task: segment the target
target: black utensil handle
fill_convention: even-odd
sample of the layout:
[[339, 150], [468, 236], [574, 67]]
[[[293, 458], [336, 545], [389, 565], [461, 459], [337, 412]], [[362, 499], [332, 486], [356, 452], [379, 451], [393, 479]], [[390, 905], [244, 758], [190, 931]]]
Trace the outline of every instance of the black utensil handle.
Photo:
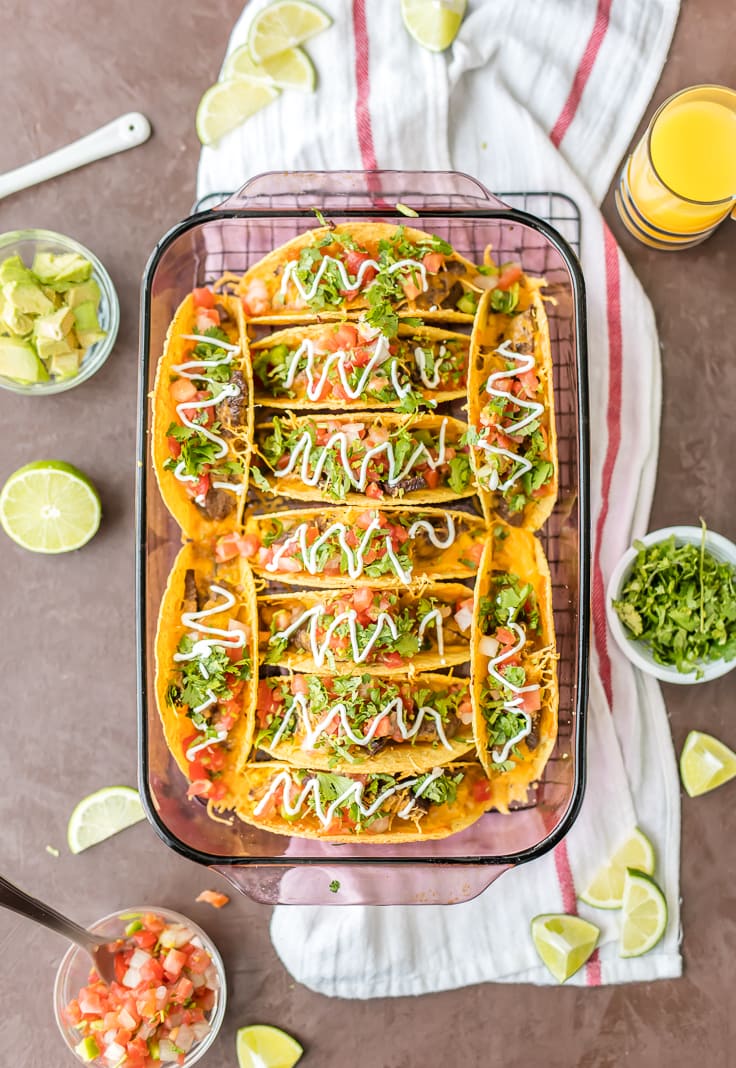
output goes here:
[[86, 946], [97, 940], [87, 930], [61, 914], [48, 905], [25, 892], [0, 876], [0, 905], [40, 924], [80, 944]]

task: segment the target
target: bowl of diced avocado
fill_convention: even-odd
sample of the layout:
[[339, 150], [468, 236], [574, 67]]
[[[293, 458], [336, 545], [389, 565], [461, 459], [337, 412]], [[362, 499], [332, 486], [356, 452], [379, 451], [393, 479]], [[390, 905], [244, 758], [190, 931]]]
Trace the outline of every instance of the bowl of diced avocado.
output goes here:
[[0, 387], [19, 393], [35, 395], [62, 392], [86, 380], [102, 366], [115, 342], [119, 323], [119, 306], [117, 296], [108, 273], [94, 254], [71, 238], [50, 231], [29, 229], [0, 235]]

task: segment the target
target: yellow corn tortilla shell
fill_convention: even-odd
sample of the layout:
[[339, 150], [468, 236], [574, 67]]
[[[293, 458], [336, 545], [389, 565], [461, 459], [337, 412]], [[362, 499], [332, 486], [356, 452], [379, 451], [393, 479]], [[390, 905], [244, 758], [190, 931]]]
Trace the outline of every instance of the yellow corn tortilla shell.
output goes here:
[[[455, 802], [432, 806], [417, 824], [411, 818], [405, 819], [394, 818], [390, 830], [379, 833], [362, 832], [327, 834], [316, 816], [312, 814], [292, 820], [285, 819], [279, 812], [260, 819], [253, 812], [277, 775], [284, 771], [296, 771], [290, 765], [274, 762], [247, 765], [240, 773], [240, 783], [233, 796], [236, 813], [243, 821], [274, 833], [294, 837], [319, 839], [333, 843], [354, 843], [358, 841], [374, 844], [431, 840], [444, 838], [468, 827], [481, 817], [489, 802], [476, 800], [473, 795], [474, 784], [484, 781], [484, 774], [478, 763], [448, 765], [448, 770], [457, 773], [464, 770], [466, 776], [458, 786]], [[411, 779], [412, 775], [401, 775], [400, 778]]]
[[[457, 761], [474, 749], [471, 727], [464, 728], [464, 738], [449, 738], [450, 748], [446, 748], [441, 741], [391, 741], [377, 753], [371, 754], [367, 749], [362, 749], [345, 737], [344, 744], [354, 755], [354, 761], [341, 757], [337, 751], [328, 747], [306, 750], [300, 747], [306, 735], [301, 722], [295, 734], [277, 744], [264, 741], [259, 745], [276, 760], [283, 761], [298, 767], [344, 774], [367, 773], [407, 774], [420, 773]], [[462, 682], [469, 686], [468, 680], [440, 674], [422, 674], [412, 679], [411, 686], [413, 691], [428, 689], [436, 692], [446, 690], [451, 683]], [[310, 716], [312, 728], [324, 717], [326, 709]], [[387, 676], [372, 676], [399, 684], [405, 679]]]
[[[444, 534], [447, 528], [446, 517], [451, 516], [458, 531], [461, 523], [465, 528], [447, 549], [431, 547], [433, 552], [431, 559], [419, 561], [412, 571], [411, 585], [442, 579], [469, 579], [477, 573], [478, 565], [469, 566], [461, 561], [472, 545], [485, 543], [487, 532], [484, 519], [467, 513], [454, 510], [434, 510], [426, 508], [410, 508], [405, 505], [392, 505], [378, 509], [392, 523], [398, 522], [399, 516], [411, 515], [413, 521], [428, 517], [439, 519], [439, 531]], [[365, 511], [373, 511], [375, 502], [371, 501], [368, 507], [351, 506], [329, 509], [310, 508], [259, 515], [247, 514], [245, 521], [245, 534], [256, 534], [263, 541], [264, 534], [274, 530], [274, 524], [282, 523], [284, 534], [294, 530], [302, 523], [324, 520], [327, 525], [340, 521], [349, 527]], [[375, 588], [394, 587], [401, 582], [393, 571], [377, 577], [370, 577], [364, 573], [353, 579], [348, 574], [311, 574], [307, 572], [271, 571], [258, 563], [257, 556], [250, 561], [254, 573], [267, 580], [290, 585], [325, 587], [340, 589], [366, 585]], [[403, 549], [411, 556], [412, 540], [404, 544]], [[356, 528], [358, 536], [364, 534], [364, 529]]]
[[226, 780], [246, 761], [252, 745], [258, 684], [258, 622], [255, 591], [252, 575], [247, 565], [240, 560], [220, 565], [203, 545], [188, 542], [181, 549], [173, 565], [160, 607], [155, 645], [155, 687], [158, 709], [168, 746], [184, 776], [189, 774], [182, 743], [196, 730], [190, 718], [171, 705], [166, 698], [168, 687], [176, 677], [178, 668], [173, 656], [183, 635], [189, 631], [181, 622], [186, 572], [194, 571], [198, 588], [209, 583], [221, 585], [237, 597], [236, 604], [230, 609], [205, 618], [206, 625], [227, 630], [229, 620], [236, 618], [248, 626], [250, 633], [248, 649], [252, 666], [252, 676], [244, 685], [242, 697], [242, 714], [228, 735], [228, 760], [222, 776]]
[[[554, 404], [553, 372], [548, 321], [540, 291], [545, 281], [541, 279], [524, 278], [521, 284], [518, 314], [511, 316], [493, 311], [491, 304], [491, 292], [487, 291], [481, 298], [472, 334], [468, 383], [468, 422], [475, 428], [480, 428], [480, 413], [485, 401], [485, 386], [491, 371], [499, 369], [495, 349], [507, 339], [513, 343], [533, 343], [536, 369], [542, 388], [542, 401], [546, 410], [541, 423], [547, 430], [549, 441], [549, 456], [554, 466], [553, 478], [545, 486], [545, 496], [532, 499], [520, 514], [522, 527], [532, 530], [539, 530], [549, 517], [556, 502], [558, 490], [558, 456]], [[503, 495], [498, 491], [493, 492], [478, 485], [478, 491], [486, 518], [490, 521], [503, 499]], [[472, 448], [471, 457], [476, 473], [484, 460], [484, 451]]]
[[[427, 487], [406, 494], [402, 497], [393, 497], [386, 495], [381, 499], [375, 499], [353, 490], [347, 492], [344, 499], [338, 499], [319, 487], [305, 485], [297, 472], [303, 462], [301, 453], [294, 471], [279, 479], [275, 478], [263, 460], [258, 464], [274, 495], [312, 502], [323, 501], [333, 506], [342, 504], [384, 507], [401, 503], [412, 505], [426, 505], [458, 500], [475, 494], [475, 489], [472, 478], [462, 493], [456, 493], [448, 486], [431, 489]], [[328, 422], [341, 425], [358, 423], [394, 429], [405, 425], [412, 430], [429, 429], [438, 438], [443, 419], [447, 420], [446, 445], [456, 447], [467, 430], [466, 424], [451, 417], [428, 415], [406, 417], [397, 415], [365, 413], [352, 413], [347, 415], [284, 417], [284, 426], [289, 430], [293, 427], [301, 427], [308, 423]], [[267, 436], [273, 427], [273, 422], [256, 425], [255, 447], [257, 451], [260, 440]]]
[[[506, 812], [511, 802], [526, 802], [529, 786], [539, 778], [556, 742], [559, 699], [555, 655], [555, 639], [550, 571], [541, 545], [532, 532], [504, 525], [505, 539], [494, 538], [488, 543], [476, 585], [474, 614], [476, 620], [472, 645], [471, 686], [474, 708], [474, 731], [478, 756], [491, 781], [493, 806]], [[488, 676], [488, 658], [480, 650], [481, 630], [478, 624], [480, 600], [488, 594], [492, 575], [499, 572], [509, 572], [517, 575], [522, 583], [530, 583], [536, 592], [541, 626], [541, 643], [546, 652], [524, 662], [530, 669], [530, 678], [541, 685], [541, 706], [538, 730], [539, 742], [533, 750], [529, 748], [525, 739], [516, 744], [522, 756], [511, 771], [499, 771], [488, 749], [488, 727], [482, 712], [482, 690]]]
[[[311, 400], [306, 396], [306, 386], [295, 383], [292, 392], [300, 389], [296, 396], [274, 396], [261, 386], [254, 376], [255, 402], [274, 408], [284, 408], [296, 411], [360, 409], [367, 410], [392, 409], [399, 403], [398, 399], [384, 402], [379, 400], [360, 397], [354, 400], [329, 397], [322, 400]], [[312, 324], [280, 330], [259, 341], [252, 343], [250, 347], [253, 354], [284, 344], [291, 350], [296, 350], [305, 339], [318, 339], [324, 335], [325, 324]], [[462, 342], [469, 355], [470, 340], [468, 335], [436, 327], [426, 326], [417, 327], [399, 326], [398, 338], [415, 338], [438, 345], [449, 340]], [[414, 392], [438, 404], [448, 402], [466, 397], [466, 389], [429, 389], [419, 381]], [[318, 357], [318, 368], [325, 357]]]
[[220, 535], [238, 527], [241, 522], [246, 495], [253, 427], [253, 392], [251, 366], [241, 304], [234, 298], [218, 294], [218, 301], [227, 308], [231, 318], [222, 327], [232, 344], [241, 344], [241, 357], [235, 355], [234, 367], [242, 372], [248, 392], [246, 424], [229, 438], [230, 454], [224, 459], [239, 460], [244, 465], [243, 491], [237, 498], [236, 507], [225, 519], [211, 520], [196, 506], [172, 471], [164, 469], [164, 464], [170, 457], [166, 432], [171, 423], [177, 421], [176, 406], [169, 389], [171, 379], [176, 376], [174, 366], [187, 361], [197, 342], [184, 340], [183, 335], [195, 334], [196, 309], [191, 293], [181, 303], [169, 327], [162, 356], [159, 360], [152, 398], [151, 450], [154, 469], [164, 503], [181, 528], [185, 536], [196, 540]]
[[[421, 591], [394, 587], [390, 590], [398, 595], [398, 603], [391, 611], [399, 612], [405, 606], [423, 597], [433, 597], [440, 603], [448, 604], [453, 611], [444, 621], [444, 657], [435, 649], [415, 653], [409, 662], [392, 669], [381, 662], [356, 664], [350, 657], [339, 658], [334, 652], [334, 666], [330, 664], [328, 656], [321, 667], [316, 664], [310, 652], [287, 649], [278, 665], [296, 671], [324, 675], [347, 673], [354, 669], [368, 674], [403, 675], [435, 670], [468, 662], [471, 655], [471, 632], [464, 636], [448, 633], [450, 623], [457, 630], [453, 617], [455, 604], [470, 597], [472, 592], [466, 587], [456, 582], [428, 583]], [[275, 594], [259, 598], [259, 649], [262, 660], [267, 656], [271, 620], [277, 611], [302, 606], [302, 611], [340, 598], [340, 591], [331, 590]], [[426, 631], [431, 635], [437, 635], [434, 626], [430, 625]]]
[[[257, 279], [265, 284], [272, 306], [268, 314], [246, 316], [248, 322], [256, 324], [273, 324], [287, 320], [292, 323], [332, 321], [361, 312], [369, 306], [364, 291], [338, 308], [314, 311], [303, 301], [292, 283], [287, 294], [288, 300], [282, 305], [273, 306], [273, 300], [278, 296], [283, 273], [289, 261], [299, 259], [302, 249], [316, 244], [329, 233], [350, 235], [360, 247], [366, 249], [373, 258], [377, 257], [379, 242], [391, 238], [399, 228], [396, 224], [376, 222], [341, 223], [332, 228], [318, 227], [307, 231], [274, 250], [248, 269], [236, 285], [238, 294], [247, 299], [250, 284]], [[432, 310], [404, 297], [395, 304], [400, 316], [447, 322], [473, 322], [473, 315], [458, 311], [454, 308]], [[460, 264], [465, 269], [456, 278], [466, 284], [463, 288], [471, 288], [473, 280], [478, 276], [478, 267], [464, 257], [455, 252], [445, 258]], [[409, 227], [402, 227], [406, 239], [414, 244], [433, 236], [424, 231]]]

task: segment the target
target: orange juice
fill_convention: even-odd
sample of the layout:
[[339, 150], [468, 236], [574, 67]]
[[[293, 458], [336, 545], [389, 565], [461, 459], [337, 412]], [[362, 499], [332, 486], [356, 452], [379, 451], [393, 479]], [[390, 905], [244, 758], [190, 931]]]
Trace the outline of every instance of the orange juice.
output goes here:
[[699, 86], [681, 92], [665, 103], [655, 115], [647, 134], [638, 144], [625, 168], [617, 198], [617, 204], [627, 227], [641, 239], [650, 238], [661, 246], [684, 247], [704, 238], [731, 210], [736, 202], [736, 92], [720, 86]]

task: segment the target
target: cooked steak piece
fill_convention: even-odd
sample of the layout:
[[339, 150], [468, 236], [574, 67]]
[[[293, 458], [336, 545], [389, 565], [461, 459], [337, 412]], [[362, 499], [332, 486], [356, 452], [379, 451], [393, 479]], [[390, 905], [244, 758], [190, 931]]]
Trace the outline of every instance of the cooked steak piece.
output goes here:
[[198, 593], [196, 583], [195, 574], [193, 569], [188, 569], [185, 573], [184, 586], [184, 594], [182, 602], [182, 613], [189, 613], [195, 612], [199, 609], [198, 598]]
[[457, 276], [465, 273], [465, 267], [460, 263], [451, 260], [446, 264], [446, 268], [435, 275], [428, 275], [427, 280], [428, 285], [426, 290], [417, 296], [415, 303], [418, 308], [429, 309], [436, 305], [438, 307], [453, 308], [462, 295], [463, 290]]
[[218, 404], [215, 410], [217, 419], [224, 428], [242, 426], [246, 420], [246, 384], [242, 372], [238, 370], [231, 376], [231, 382], [238, 386], [239, 391], [236, 395], [227, 397]]
[[205, 497], [203, 505], [197, 505], [200, 509], [209, 519], [216, 520], [224, 519], [233, 512], [236, 506], [236, 500], [235, 495], [226, 490], [210, 487]]
[[409, 492], [413, 492], [426, 487], [427, 483], [423, 476], [406, 477], [394, 486], [390, 486], [387, 482], [379, 482], [378, 484], [381, 489], [387, 496], [394, 497], [398, 497]]

